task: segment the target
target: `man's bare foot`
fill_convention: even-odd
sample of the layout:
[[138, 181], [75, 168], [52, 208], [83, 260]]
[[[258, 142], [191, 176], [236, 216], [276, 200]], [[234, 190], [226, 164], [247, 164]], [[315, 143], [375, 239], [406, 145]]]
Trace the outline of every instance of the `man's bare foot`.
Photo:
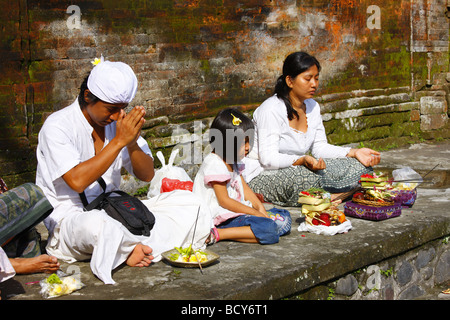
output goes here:
[[17, 274], [21, 274], [40, 273], [42, 272], [47, 273], [51, 273], [55, 272], [59, 269], [60, 265], [56, 257], [50, 256], [44, 254], [39, 256], [31, 258], [9, 258], [10, 262]]
[[139, 243], [136, 246], [128, 257], [126, 261], [126, 265], [133, 267], [145, 267], [150, 265], [152, 261], [153, 257], [154, 256], [151, 256], [152, 249], [148, 246]]

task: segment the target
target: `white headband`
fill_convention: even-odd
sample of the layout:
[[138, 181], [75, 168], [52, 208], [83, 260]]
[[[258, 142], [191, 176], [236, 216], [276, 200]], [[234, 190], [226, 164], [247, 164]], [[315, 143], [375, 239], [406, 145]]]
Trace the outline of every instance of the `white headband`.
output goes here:
[[91, 93], [93, 94], [101, 100], [105, 102], [114, 104], [131, 102], [135, 96], [137, 89], [138, 82], [135, 74], [130, 66], [122, 62], [103, 61], [103, 58], [92, 70], [88, 78], [87, 86]]

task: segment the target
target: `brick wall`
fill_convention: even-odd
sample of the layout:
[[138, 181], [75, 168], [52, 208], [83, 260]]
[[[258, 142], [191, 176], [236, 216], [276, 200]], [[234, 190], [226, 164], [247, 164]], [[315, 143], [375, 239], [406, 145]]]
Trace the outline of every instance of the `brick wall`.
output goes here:
[[218, 109], [228, 106], [239, 106], [250, 113], [271, 93], [285, 56], [293, 51], [305, 50], [317, 56], [323, 67], [318, 100], [322, 103], [325, 122], [330, 141], [337, 144], [360, 143], [367, 145], [391, 147], [438, 137], [448, 137], [449, 67], [449, 39], [448, 2], [443, 0], [404, 0], [400, 1], [344, 0], [207, 0], [130, 0], [72, 1], [71, 5], [64, 1], [11, 0], [2, 5], [1, 20], [2, 29], [0, 50], [2, 76], [0, 80], [0, 174], [10, 186], [34, 180], [35, 159], [34, 155], [39, 129], [48, 114], [69, 104], [76, 98], [80, 84], [91, 68], [90, 61], [103, 54], [107, 60], [124, 61], [132, 66], [139, 80], [139, 91], [133, 103], [144, 105], [148, 111], [144, 135], [154, 149], [169, 150], [181, 140], [175, 129], [184, 134], [205, 129]]

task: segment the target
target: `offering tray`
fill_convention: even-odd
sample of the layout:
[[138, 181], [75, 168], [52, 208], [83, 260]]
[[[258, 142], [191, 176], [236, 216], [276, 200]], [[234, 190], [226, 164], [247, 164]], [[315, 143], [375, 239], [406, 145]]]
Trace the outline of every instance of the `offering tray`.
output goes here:
[[353, 201], [349, 201], [344, 204], [344, 215], [369, 220], [378, 221], [400, 216], [402, 207], [400, 203], [394, 203], [393, 205], [385, 206], [372, 206], [354, 202]]
[[[185, 262], [173, 260], [170, 257], [175, 254], [176, 254], [180, 253], [175, 248], [162, 253], [162, 258], [164, 259], [170, 264], [174, 266], [180, 267], [191, 268], [198, 268], [199, 266], [199, 262], [195, 261], [196, 262]], [[201, 266], [201, 267], [205, 267], [211, 264], [217, 260], [221, 257], [217, 254], [207, 249], [202, 249], [201, 251], [205, 253], [207, 257], [207, 261], [200, 262]]]

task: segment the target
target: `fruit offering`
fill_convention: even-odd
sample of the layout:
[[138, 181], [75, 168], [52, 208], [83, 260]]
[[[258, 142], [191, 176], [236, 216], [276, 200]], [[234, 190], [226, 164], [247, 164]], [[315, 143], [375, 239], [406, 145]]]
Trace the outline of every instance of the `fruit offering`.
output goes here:
[[336, 209], [330, 209], [332, 210], [327, 210], [322, 212], [318, 212], [313, 214], [308, 215], [306, 221], [311, 224], [313, 225], [336, 226], [346, 221], [346, 217], [345, 217], [344, 213]]
[[207, 255], [203, 252], [200, 250], [196, 250], [192, 249], [191, 244], [189, 247], [185, 248], [175, 247], [175, 248], [178, 252], [178, 254], [173, 254], [169, 257], [172, 261], [185, 262], [204, 262], [208, 261]]
[[393, 196], [390, 192], [386, 191], [383, 191], [375, 189], [367, 189], [360, 192], [356, 192], [353, 196], [353, 201], [356, 202], [366, 201], [370, 201], [381, 204], [385, 203], [387, 204], [392, 202], [393, 200]]
[[302, 204], [302, 214], [305, 215], [306, 224], [313, 225], [335, 226], [340, 224], [346, 220], [344, 213], [338, 210], [331, 201], [331, 197], [330, 193], [320, 188], [310, 188], [310, 189], [300, 192], [298, 202]]

